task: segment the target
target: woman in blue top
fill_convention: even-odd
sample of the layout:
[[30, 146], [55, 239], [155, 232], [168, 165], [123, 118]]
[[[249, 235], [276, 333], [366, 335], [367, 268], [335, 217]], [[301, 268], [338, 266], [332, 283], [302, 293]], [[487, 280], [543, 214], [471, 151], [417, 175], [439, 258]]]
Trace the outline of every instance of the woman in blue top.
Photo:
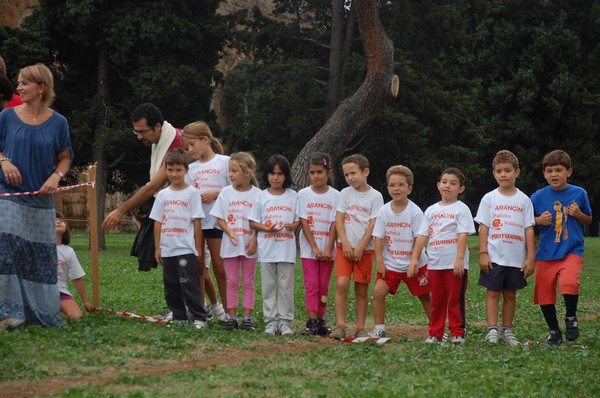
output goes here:
[[[55, 193], [60, 181], [69, 170], [72, 154], [68, 123], [65, 118], [49, 107], [54, 97], [54, 88], [52, 73], [44, 64], [37, 64], [20, 69], [17, 90], [23, 101], [22, 105], [0, 112], [0, 216], [2, 220], [0, 224], [0, 328], [12, 328], [21, 324], [56, 325], [60, 323], [60, 304], [57, 284], [57, 257], [55, 243], [56, 238], [54, 201], [51, 195]], [[7, 196], [3, 193], [39, 191], [38, 195]]]

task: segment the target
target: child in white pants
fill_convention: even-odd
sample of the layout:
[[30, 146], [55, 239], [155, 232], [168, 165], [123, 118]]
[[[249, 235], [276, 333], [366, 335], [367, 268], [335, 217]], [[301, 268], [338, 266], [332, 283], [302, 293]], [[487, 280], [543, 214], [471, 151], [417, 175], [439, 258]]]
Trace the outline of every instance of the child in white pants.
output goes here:
[[264, 183], [270, 186], [258, 195], [257, 206], [253, 207], [249, 218], [251, 227], [259, 231], [258, 238], [258, 259], [260, 263], [263, 301], [263, 314], [266, 325], [265, 333], [273, 335], [277, 334], [286, 335], [294, 334], [290, 324], [294, 317], [294, 268], [296, 255], [295, 231], [300, 225], [297, 215], [298, 194], [288, 187], [292, 185], [290, 165], [288, 161], [283, 155], [272, 155], [268, 161], [263, 174]]

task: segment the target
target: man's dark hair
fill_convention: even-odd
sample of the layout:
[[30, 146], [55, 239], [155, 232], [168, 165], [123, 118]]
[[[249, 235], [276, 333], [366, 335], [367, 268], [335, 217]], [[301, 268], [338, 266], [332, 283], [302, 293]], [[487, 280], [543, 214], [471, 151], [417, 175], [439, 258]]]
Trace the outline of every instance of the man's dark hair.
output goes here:
[[149, 103], [143, 103], [136, 107], [133, 111], [131, 115], [131, 119], [133, 123], [137, 122], [145, 117], [149, 127], [154, 127], [158, 123], [162, 126], [164, 122], [164, 118], [161, 111], [153, 104]]

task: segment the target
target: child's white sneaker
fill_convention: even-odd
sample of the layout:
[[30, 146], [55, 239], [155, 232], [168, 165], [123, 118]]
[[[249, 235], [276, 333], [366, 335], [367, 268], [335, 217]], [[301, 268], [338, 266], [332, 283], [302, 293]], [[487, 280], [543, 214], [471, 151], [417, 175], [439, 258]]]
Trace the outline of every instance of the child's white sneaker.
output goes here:
[[195, 320], [194, 319], [193, 324], [196, 329], [202, 329], [206, 327], [206, 322], [205, 322], [201, 320]]
[[212, 304], [210, 305], [210, 309], [214, 316], [218, 321], [223, 322], [227, 320], [227, 317], [223, 307], [221, 303], [217, 302], [218, 303]]
[[276, 322], [274, 321], [268, 323], [265, 329], [265, 333], [271, 335], [276, 335], [278, 331], [278, 326]]
[[164, 312], [159, 315], [153, 316], [153, 318], [159, 319], [165, 322], [170, 322], [174, 320], [173, 316], [173, 312], [169, 309], [166, 309]]
[[426, 344], [432, 344], [441, 343], [444, 341], [441, 339], [439, 339], [433, 336], [428, 336], [426, 340], [425, 341]]
[[383, 338], [387, 337], [386, 333], [384, 329], [375, 329], [369, 333], [368, 337], [373, 338]]
[[280, 335], [293, 335], [294, 333], [294, 332], [291, 328], [287, 322], [281, 322], [278, 329]]
[[452, 336], [451, 339], [452, 344], [459, 345], [463, 345], [465, 342], [465, 338], [461, 336]]
[[522, 344], [518, 341], [518, 340], [514, 334], [511, 329], [507, 329], [502, 332], [501, 336], [503, 341], [508, 345], [512, 347], [518, 346]]
[[492, 344], [496, 344], [497, 343], [499, 338], [497, 329], [490, 329], [487, 334], [485, 338], [485, 342]]

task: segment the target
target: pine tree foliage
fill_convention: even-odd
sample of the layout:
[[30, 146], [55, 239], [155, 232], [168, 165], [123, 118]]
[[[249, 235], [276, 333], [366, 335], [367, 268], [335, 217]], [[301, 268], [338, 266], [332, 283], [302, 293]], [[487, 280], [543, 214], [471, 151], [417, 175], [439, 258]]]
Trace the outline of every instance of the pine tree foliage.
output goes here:
[[[77, 164], [86, 164], [92, 160], [92, 148], [101, 144], [106, 150], [109, 171], [120, 169], [129, 180], [126, 186], [116, 186], [112, 188], [130, 190], [147, 181], [149, 151], [142, 149], [131, 132], [130, 111], [141, 102], [153, 102], [160, 108], [168, 121], [177, 126], [199, 119], [213, 119], [209, 110], [213, 79], [219, 78], [215, 68], [227, 32], [225, 24], [215, 11], [219, 1], [187, 1], [153, 0], [149, 1], [115, 0], [45, 0], [17, 34], [36, 34], [42, 39], [36, 41], [50, 50], [42, 59], [40, 52], [16, 60], [21, 65], [44, 61], [55, 69], [57, 98], [55, 108], [69, 118], [75, 148]], [[105, 79], [99, 78], [98, 72], [102, 46], [106, 48], [107, 73]], [[103, 130], [100, 143], [93, 133], [98, 126], [99, 119]], [[106, 96], [98, 96], [99, 85], [106, 89]]]
[[[412, 199], [424, 208], [438, 199], [435, 181], [444, 167], [457, 166], [467, 174], [467, 191], [463, 198], [474, 210], [483, 194], [496, 186], [491, 173], [491, 160], [498, 149], [510, 149], [518, 155], [522, 168], [518, 186], [528, 194], [545, 184], [540, 168], [541, 157], [550, 150], [561, 147], [572, 155], [575, 171], [571, 181], [587, 189], [595, 214], [600, 214], [599, 200], [600, 176], [593, 170], [600, 160], [599, 118], [600, 95], [600, 3], [593, 0], [507, 0], [397, 0], [377, 3], [383, 27], [394, 44], [394, 71], [400, 78], [400, 94], [380, 109], [360, 134], [340, 145], [336, 160], [352, 152], [363, 152], [371, 161], [371, 184], [385, 193], [385, 170], [393, 164], [406, 164], [416, 175]], [[331, 0], [274, 0], [275, 15], [264, 15], [258, 7], [238, 10], [221, 18], [214, 14], [218, 1], [90, 1], [48, 0], [21, 31], [0, 27], [0, 51], [12, 68], [40, 60], [53, 64], [60, 73], [58, 107], [65, 110], [71, 121], [80, 162], [89, 161], [92, 145], [99, 145], [92, 137], [98, 111], [104, 116], [104, 139], [111, 168], [120, 160], [138, 164], [145, 157], [129, 131], [128, 112], [141, 101], [152, 101], [162, 108], [168, 120], [180, 125], [193, 120], [210, 117], [211, 80], [224, 87], [224, 121], [222, 135], [229, 151], [250, 150], [262, 164], [272, 153], [283, 153], [292, 161], [327, 121], [327, 91], [333, 10]], [[350, 98], [361, 87], [367, 73], [367, 63], [358, 28], [345, 33], [350, 50], [344, 59], [342, 98]], [[98, 49], [104, 44], [109, 50], [108, 99], [97, 97]], [[237, 65], [225, 79], [213, 70], [224, 44], [242, 54]], [[356, 1], [344, 1], [343, 23], [348, 27]], [[338, 175], [339, 187], [345, 185]]]

